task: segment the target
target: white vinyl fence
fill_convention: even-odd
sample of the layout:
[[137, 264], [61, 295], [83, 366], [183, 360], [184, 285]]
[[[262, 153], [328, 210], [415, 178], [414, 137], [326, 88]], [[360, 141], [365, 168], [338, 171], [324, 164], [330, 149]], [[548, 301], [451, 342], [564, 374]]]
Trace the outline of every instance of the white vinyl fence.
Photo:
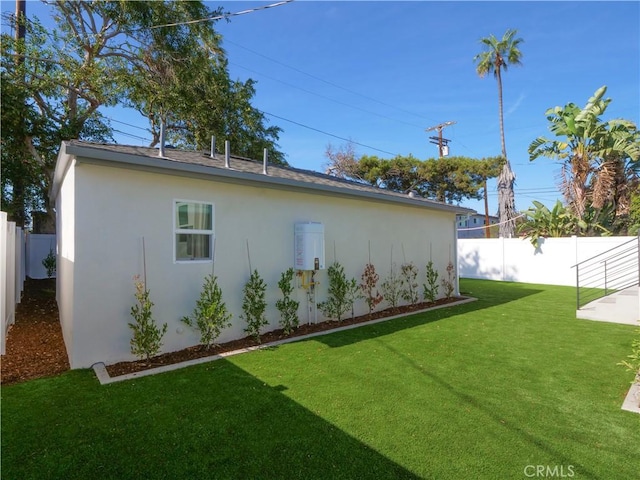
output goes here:
[[[35, 279], [41, 279], [48, 278], [47, 271], [42, 262], [51, 253], [56, 254], [56, 234], [34, 234], [28, 233], [26, 236], [26, 276]], [[56, 276], [54, 270], [52, 278]]]
[[6, 336], [9, 326], [15, 322], [15, 309], [20, 300], [26, 273], [25, 267], [24, 234], [21, 228], [16, 226], [14, 222], [8, 222], [6, 212], [0, 212], [0, 354], [5, 354]]
[[513, 238], [483, 239], [458, 239], [459, 278], [470, 278], [570, 286], [576, 286], [576, 269], [572, 267], [578, 263], [631, 240], [637, 237], [573, 237], [567, 238], [553, 238], [541, 239], [539, 247], [535, 249], [528, 239]]

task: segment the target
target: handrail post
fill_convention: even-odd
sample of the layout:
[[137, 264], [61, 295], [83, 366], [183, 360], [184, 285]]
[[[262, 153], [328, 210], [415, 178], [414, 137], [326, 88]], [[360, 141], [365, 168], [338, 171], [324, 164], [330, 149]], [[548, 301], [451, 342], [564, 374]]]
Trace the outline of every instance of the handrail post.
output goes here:
[[580, 308], [580, 295], [579, 276], [579, 265], [576, 265], [576, 287], [577, 300], [576, 298], [577, 304], [577, 310], [581, 309]]
[[605, 296], [607, 296], [607, 284], [608, 286], [607, 277], [607, 260], [605, 260], [604, 263], [604, 284]]

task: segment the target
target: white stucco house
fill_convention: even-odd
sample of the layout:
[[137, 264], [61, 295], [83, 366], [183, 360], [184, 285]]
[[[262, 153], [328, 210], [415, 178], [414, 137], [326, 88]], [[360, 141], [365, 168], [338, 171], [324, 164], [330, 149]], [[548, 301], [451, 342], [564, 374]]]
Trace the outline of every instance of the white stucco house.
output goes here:
[[[62, 143], [55, 171], [52, 199], [56, 205], [58, 241], [57, 297], [63, 334], [72, 368], [86, 368], [99, 361], [107, 364], [136, 359], [130, 352], [130, 311], [135, 302], [133, 277], [145, 273], [156, 320], [169, 325], [162, 346], [163, 353], [199, 344], [199, 334], [182, 323], [179, 318], [192, 313], [206, 277], [214, 269], [234, 324], [217, 339], [220, 343], [246, 336], [244, 320], [240, 319], [243, 287], [250, 275], [248, 249], [252, 266], [267, 283], [267, 330], [277, 329], [280, 316], [274, 302], [281, 296], [277, 284], [282, 272], [295, 265], [300, 246], [294, 236], [295, 224], [322, 225], [324, 242], [323, 259], [316, 266], [316, 302], [326, 300], [326, 269], [336, 258], [344, 266], [346, 274], [359, 280], [369, 257], [383, 280], [392, 265], [412, 261], [420, 270], [419, 282], [423, 284], [425, 266], [431, 257], [442, 278], [449, 260], [457, 266], [456, 239], [456, 214], [469, 214], [469, 210], [425, 199], [392, 192], [309, 171], [277, 166], [226, 155], [168, 149], [160, 157], [158, 149], [71, 141]], [[301, 323], [316, 319], [308, 314], [307, 296], [301, 285], [296, 285]], [[356, 303], [356, 315], [368, 312], [365, 301]]]

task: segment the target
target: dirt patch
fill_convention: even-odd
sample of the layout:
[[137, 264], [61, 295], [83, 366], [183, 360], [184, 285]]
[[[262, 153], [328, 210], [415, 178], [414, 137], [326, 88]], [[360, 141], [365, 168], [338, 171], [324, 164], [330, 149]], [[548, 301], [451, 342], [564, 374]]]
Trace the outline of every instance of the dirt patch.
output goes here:
[[[53, 376], [66, 371], [70, 368], [60, 325], [57, 305], [55, 299], [55, 279], [35, 280], [27, 278], [21, 304], [17, 307], [15, 324], [10, 327], [7, 338], [6, 355], [2, 356], [1, 380], [2, 384], [16, 383], [36, 378]], [[332, 330], [339, 327], [362, 323], [377, 319], [416, 311], [461, 300], [464, 297], [453, 297], [449, 299], [441, 299], [433, 303], [423, 303], [378, 311], [372, 314], [347, 319], [340, 321], [326, 321], [315, 324], [302, 324], [291, 334], [285, 335], [282, 329], [262, 334], [258, 343], [252, 336], [218, 345], [209, 349], [201, 345], [152, 357], [149, 362], [142, 360], [113, 364], [106, 367], [109, 375], [113, 377], [227, 352], [289, 338], [302, 336], [307, 334]]]

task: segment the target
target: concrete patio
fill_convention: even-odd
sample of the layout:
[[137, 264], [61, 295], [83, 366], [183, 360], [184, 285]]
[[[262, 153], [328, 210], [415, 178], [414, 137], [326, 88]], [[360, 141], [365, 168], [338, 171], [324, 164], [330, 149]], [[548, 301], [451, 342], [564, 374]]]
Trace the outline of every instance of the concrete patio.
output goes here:
[[633, 286], [610, 295], [600, 298], [589, 303], [577, 310], [576, 314], [577, 318], [584, 319], [617, 323], [633, 325], [639, 325], [640, 315], [640, 298], [639, 294], [640, 288], [637, 286]]

